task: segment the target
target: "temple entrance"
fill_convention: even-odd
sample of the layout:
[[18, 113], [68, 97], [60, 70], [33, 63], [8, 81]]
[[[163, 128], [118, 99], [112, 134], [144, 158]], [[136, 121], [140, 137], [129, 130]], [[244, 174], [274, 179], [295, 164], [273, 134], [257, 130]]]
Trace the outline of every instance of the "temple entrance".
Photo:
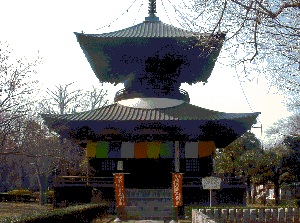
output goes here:
[[124, 173], [130, 173], [125, 175], [125, 188], [140, 188], [138, 189], [147, 188], [149, 189], [154, 188], [171, 188], [172, 179], [173, 163], [174, 160], [169, 158], [163, 159], [155, 159], [143, 158], [141, 159], [129, 159], [124, 161]]

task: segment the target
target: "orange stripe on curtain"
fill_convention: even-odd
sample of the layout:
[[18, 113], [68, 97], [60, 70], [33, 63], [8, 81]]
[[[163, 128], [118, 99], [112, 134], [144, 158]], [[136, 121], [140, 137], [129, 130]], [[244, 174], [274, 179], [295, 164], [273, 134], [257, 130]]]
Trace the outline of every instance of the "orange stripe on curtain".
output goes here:
[[136, 142], [134, 145], [134, 158], [147, 158], [147, 154], [148, 142]]
[[202, 141], [198, 143], [198, 154], [199, 158], [200, 158], [213, 155], [215, 152], [216, 147], [214, 141]]

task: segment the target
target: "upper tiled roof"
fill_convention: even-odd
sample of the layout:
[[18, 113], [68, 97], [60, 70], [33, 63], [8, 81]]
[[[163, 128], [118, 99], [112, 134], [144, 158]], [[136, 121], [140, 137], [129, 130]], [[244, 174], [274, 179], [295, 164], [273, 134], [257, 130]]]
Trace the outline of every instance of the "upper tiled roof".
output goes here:
[[138, 120], [147, 121], [153, 121], [176, 120], [231, 120], [249, 118], [256, 118], [259, 113], [228, 113], [215, 111], [199, 107], [186, 103], [176, 106], [167, 108], [151, 109], [136, 108], [124, 106], [117, 103], [111, 105], [86, 112], [75, 114], [56, 115], [44, 114], [42, 116], [46, 121], [55, 122], [63, 121], [67, 122], [72, 121], [140, 121]]
[[144, 21], [144, 22], [121, 30], [108, 33], [98, 34], [88, 34], [86, 35], [97, 37], [151, 37], [162, 37], [179, 38], [186, 37], [184, 38], [196, 37], [197, 33], [174, 27], [174, 26], [166, 24], [160, 21], [153, 21], [155, 22], [148, 21]]

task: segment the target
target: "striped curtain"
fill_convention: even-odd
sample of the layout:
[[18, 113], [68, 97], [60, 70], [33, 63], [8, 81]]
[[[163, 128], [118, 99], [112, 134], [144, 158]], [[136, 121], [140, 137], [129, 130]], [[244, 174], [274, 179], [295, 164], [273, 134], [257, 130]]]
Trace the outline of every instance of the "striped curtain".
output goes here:
[[150, 158], [159, 158], [160, 153], [161, 143], [159, 142], [148, 142], [147, 147], [147, 157]]
[[198, 143], [198, 154], [199, 158], [210, 156], [212, 156], [215, 152], [216, 147], [214, 141], [202, 141]]
[[173, 152], [174, 148], [172, 147], [174, 147], [172, 142], [165, 142], [167, 143], [162, 143], [160, 147], [160, 157], [163, 158], [174, 158], [174, 154]]
[[134, 149], [135, 147], [133, 142], [122, 142], [121, 149], [121, 158], [134, 158], [134, 153], [135, 149]]
[[98, 143], [97, 141], [96, 154], [96, 158], [108, 158], [108, 142], [104, 141], [99, 141]]
[[111, 158], [121, 158], [121, 149], [122, 143], [120, 142], [116, 142], [112, 141], [114, 142], [110, 142], [108, 148], [109, 146], [108, 153], [108, 157]]
[[86, 147], [86, 157], [89, 158], [95, 158], [96, 156], [96, 154], [97, 142], [88, 141]]
[[134, 145], [134, 158], [147, 158], [147, 154], [148, 142], [136, 142]]

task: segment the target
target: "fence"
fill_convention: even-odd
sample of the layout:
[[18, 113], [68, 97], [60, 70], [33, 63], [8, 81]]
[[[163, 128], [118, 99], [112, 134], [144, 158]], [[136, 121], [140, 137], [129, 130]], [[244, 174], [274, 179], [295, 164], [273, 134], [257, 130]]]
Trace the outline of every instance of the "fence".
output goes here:
[[194, 209], [192, 211], [192, 223], [218, 223], [212, 219], [208, 216], [206, 215], [201, 211]]
[[278, 223], [300, 223], [299, 219], [299, 215], [300, 211], [299, 208], [274, 208], [244, 209], [240, 208], [234, 209], [219, 209], [200, 209], [199, 210], [195, 209], [192, 210], [192, 223]]

